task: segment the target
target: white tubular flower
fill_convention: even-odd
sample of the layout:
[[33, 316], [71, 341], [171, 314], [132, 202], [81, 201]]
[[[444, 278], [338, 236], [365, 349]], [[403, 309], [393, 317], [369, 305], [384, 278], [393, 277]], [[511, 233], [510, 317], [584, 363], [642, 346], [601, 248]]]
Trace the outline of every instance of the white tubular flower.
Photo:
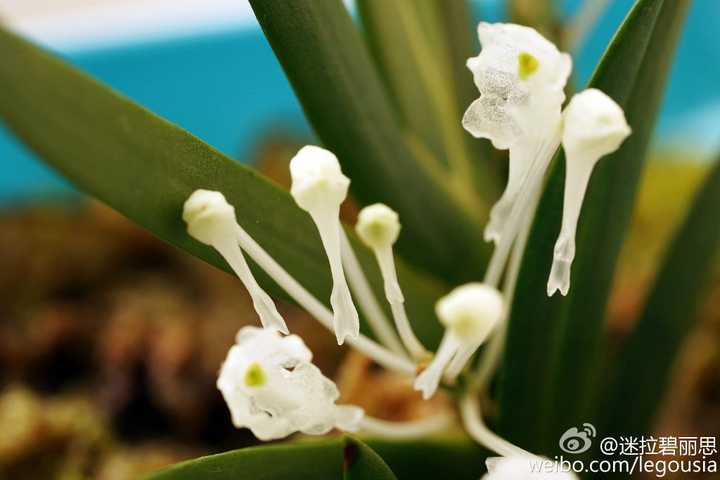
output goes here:
[[465, 129], [477, 138], [488, 138], [496, 149], [510, 149], [509, 180], [503, 195], [493, 208], [485, 233], [486, 240], [498, 242], [522, 183], [523, 178], [531, 163], [542, 151], [542, 140], [551, 136], [561, 119], [561, 105], [565, 98], [563, 91], [571, 70], [572, 63], [569, 55], [559, 52], [557, 48], [532, 28], [513, 24], [492, 24], [481, 22], [477, 27], [482, 49], [479, 55], [468, 60], [467, 65], [473, 74], [475, 83], [480, 92], [480, 98], [473, 102], [465, 113], [462, 123]]
[[359, 334], [359, 318], [347, 284], [341, 260], [339, 209], [347, 194], [350, 181], [342, 172], [336, 156], [330, 151], [314, 146], [305, 146], [291, 159], [290, 168], [292, 180], [291, 193], [299, 207], [309, 213], [317, 227], [326, 253], [329, 260], [333, 282], [331, 297], [334, 319], [334, 330], [339, 344], [343, 344], [346, 336], [357, 338]]
[[237, 241], [237, 230], [239, 226], [236, 219], [234, 207], [227, 202], [225, 198], [220, 192], [204, 190], [196, 190], [184, 203], [183, 218], [187, 225], [188, 233], [197, 240], [216, 249], [228, 263], [247, 289], [252, 299], [254, 308], [260, 318], [262, 325], [266, 328], [279, 330], [284, 333], [289, 333], [286, 324], [269, 295], [258, 285], [246, 261]]
[[545, 458], [529, 455], [516, 455], [518, 456], [500, 457], [491, 457], [486, 460], [486, 465], [489, 472], [480, 479], [483, 480], [578, 480], [578, 478], [573, 472], [565, 472], [561, 470], [559, 465]]
[[615, 151], [631, 132], [625, 118], [623, 110], [607, 95], [596, 89], [588, 89], [572, 97], [564, 113], [564, 128], [562, 142], [566, 156], [566, 171], [562, 227], [554, 249], [554, 258], [547, 286], [548, 297], [558, 290], [565, 296], [570, 288], [570, 275], [571, 265], [575, 255], [575, 237], [578, 220], [588, 183], [594, 168], [600, 158]]
[[340, 406], [335, 404], [339, 394], [335, 384], [321, 373], [319, 369], [311, 363], [312, 354], [299, 336], [293, 335], [284, 337], [274, 331], [245, 326], [238, 333], [235, 345], [231, 348], [221, 369], [217, 384], [230, 410], [233, 423], [237, 428], [248, 427], [259, 440], [270, 440], [282, 438], [296, 432], [317, 435], [324, 434], [334, 428], [350, 431], [357, 430], [364, 414], [362, 408], [346, 405]]
[[440, 321], [446, 328], [442, 341], [434, 358], [425, 370], [417, 376], [414, 385], [415, 389], [423, 392], [423, 396], [426, 400], [433, 395], [448, 364], [459, 351], [469, 348], [475, 349], [479, 347], [502, 318], [504, 307], [503, 297], [498, 290], [490, 286], [479, 283], [470, 283], [455, 289], [436, 303], [436, 313]]
[[398, 237], [401, 229], [398, 214], [384, 204], [375, 204], [364, 208], [360, 211], [356, 227], [356, 232], [360, 238], [374, 253], [380, 268], [383, 279], [386, 298], [391, 307], [396, 327], [404, 346], [415, 359], [427, 358], [429, 353], [415, 335], [409, 322], [404, 306], [404, 297], [398, 281], [392, 248]]

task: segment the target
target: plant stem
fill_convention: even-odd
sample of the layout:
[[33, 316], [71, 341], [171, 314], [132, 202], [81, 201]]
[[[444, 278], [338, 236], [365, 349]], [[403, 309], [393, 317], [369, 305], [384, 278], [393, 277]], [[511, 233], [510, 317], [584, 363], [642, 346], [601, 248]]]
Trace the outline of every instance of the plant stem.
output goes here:
[[475, 399], [471, 394], [466, 394], [461, 399], [459, 404], [462, 420], [466, 430], [472, 438], [485, 447], [503, 456], [518, 456], [531, 455], [530, 453], [502, 438], [490, 430], [485, 424], [482, 419], [478, 402]]
[[[243, 229], [238, 224], [237, 231], [237, 239], [242, 249], [282, 288], [301, 306], [317, 319], [328, 330], [333, 331], [333, 314], [328, 308], [301, 285], [280, 265]], [[357, 337], [347, 337], [349, 344], [384, 367], [406, 375], [414, 376], [416, 369], [415, 364], [408, 359], [389, 350], [361, 334]]]
[[349, 283], [368, 322], [372, 330], [377, 336], [381, 343], [399, 355], [406, 355], [395, 331], [391, 328], [391, 324], [380, 305], [359, 262], [345, 231], [341, 227], [341, 248], [342, 260]]
[[366, 416], [362, 420], [360, 424], [361, 431], [378, 437], [395, 440], [418, 438], [438, 433], [448, 429], [452, 422], [452, 416], [449, 414], [440, 414], [419, 420], [403, 422], [388, 421]]

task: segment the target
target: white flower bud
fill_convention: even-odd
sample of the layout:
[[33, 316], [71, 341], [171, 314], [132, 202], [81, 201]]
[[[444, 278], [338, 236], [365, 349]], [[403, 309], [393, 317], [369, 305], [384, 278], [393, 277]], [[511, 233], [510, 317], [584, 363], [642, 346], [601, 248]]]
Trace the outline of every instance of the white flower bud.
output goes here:
[[597, 162], [604, 156], [615, 151], [631, 132], [625, 118], [623, 110], [607, 95], [596, 89], [587, 89], [572, 98], [564, 113], [564, 127], [562, 141], [566, 156], [566, 171], [562, 227], [554, 249], [554, 257], [547, 287], [548, 297], [558, 290], [565, 296], [570, 288], [570, 272], [575, 253], [575, 236], [580, 212], [590, 178]]
[[197, 240], [215, 248], [229, 264], [250, 294], [254, 307], [264, 327], [288, 333], [286, 324], [269, 295], [259, 286], [250, 269], [238, 244], [237, 237], [239, 226], [237, 222], [234, 207], [229, 204], [220, 192], [204, 190], [196, 190], [184, 203], [183, 218], [187, 225], [188, 233]]
[[455, 289], [436, 303], [436, 312], [440, 321], [446, 328], [442, 341], [434, 358], [425, 370], [417, 376], [414, 386], [416, 390], [422, 391], [424, 399], [430, 398], [436, 390], [445, 370], [455, 355], [460, 354], [464, 357], [468, 357], [466, 350], [475, 350], [481, 345], [493, 329], [500, 321], [504, 312], [504, 301], [499, 291], [491, 286], [479, 283], [471, 283]]
[[345, 337], [357, 338], [359, 334], [359, 317], [347, 284], [341, 260], [341, 255], [339, 210], [341, 203], [346, 199], [349, 183], [349, 179], [343, 175], [336, 156], [331, 152], [316, 146], [305, 146], [291, 159], [290, 168], [292, 180], [291, 193], [299, 206], [310, 214], [319, 232], [330, 265], [333, 282], [331, 300], [334, 328], [338, 344], [344, 343]]
[[299, 206], [310, 213], [331, 206], [340, 206], [347, 196], [350, 181], [342, 172], [337, 158], [332, 152], [316, 146], [308, 145], [301, 148], [295, 156], [290, 160], [290, 171], [292, 179], [291, 194]]
[[577, 480], [578, 478], [574, 473], [561, 471], [560, 466], [547, 459], [530, 455], [525, 456], [517, 455], [519, 456], [499, 457], [491, 457], [486, 460], [486, 465], [489, 472], [480, 479], [483, 480]]
[[478, 344], [483, 342], [502, 317], [504, 309], [503, 297], [497, 289], [480, 283], [471, 283], [457, 288], [438, 301], [436, 305], [436, 313], [442, 324], [465, 343], [472, 344]]
[[362, 209], [359, 214], [357, 223], [355, 228], [358, 235], [365, 244], [371, 248], [381, 248], [393, 245], [397, 240], [401, 229], [398, 214], [384, 204], [374, 204]]
[[598, 89], [589, 88], [573, 96], [564, 112], [564, 125], [562, 141], [566, 154], [576, 162], [582, 162], [594, 164], [602, 157], [616, 151], [631, 132], [622, 109], [614, 100]]
[[207, 245], [212, 246], [229, 238], [234, 238], [236, 218], [234, 209], [220, 192], [198, 189], [184, 202], [183, 219], [187, 225], [188, 233], [194, 238]]
[[311, 363], [312, 355], [300, 338], [294, 335], [282, 337], [277, 332], [245, 326], [238, 334], [235, 345], [230, 350], [221, 370], [217, 384], [230, 410], [233, 423], [237, 428], [249, 428], [260, 440], [270, 440], [282, 438], [296, 432], [311, 434], [323, 434], [334, 428], [356, 431], [364, 414], [361, 408], [347, 405], [340, 406], [335, 404], [339, 394], [335, 384], [321, 373], [319, 369]]
[[382, 204], [374, 204], [362, 209], [359, 214], [356, 226], [356, 231], [361, 240], [374, 252], [383, 277], [385, 294], [387, 300], [391, 307], [394, 322], [404, 346], [416, 360], [428, 358], [429, 353], [415, 335], [410, 324], [404, 305], [404, 297], [398, 281], [392, 248], [398, 237], [401, 229], [398, 214], [386, 205]]

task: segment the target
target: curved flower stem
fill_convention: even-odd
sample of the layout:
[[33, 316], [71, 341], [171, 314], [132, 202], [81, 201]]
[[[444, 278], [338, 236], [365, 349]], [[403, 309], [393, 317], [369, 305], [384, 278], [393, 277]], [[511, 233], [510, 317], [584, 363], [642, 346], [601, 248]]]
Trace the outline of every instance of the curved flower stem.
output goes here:
[[382, 344], [399, 355], [406, 355], [395, 331], [391, 328], [391, 324], [380, 305], [359, 262], [345, 231], [341, 228], [340, 236], [342, 260], [348, 281], [370, 326]]
[[545, 173], [560, 143], [560, 125], [548, 140], [540, 143], [535, 156], [522, 179], [518, 197], [513, 205], [511, 213], [494, 251], [485, 274], [484, 283], [494, 286], [498, 285], [513, 244], [520, 230], [530, 216], [534, 191], [540, 188], [543, 183]]
[[375, 254], [384, 282], [386, 298], [390, 305], [395, 326], [399, 334], [401, 340], [405, 348], [415, 360], [420, 361], [425, 360], [432, 356], [425, 348], [415, 334], [413, 330], [407, 315], [404, 304], [404, 297], [398, 282], [392, 247], [388, 247], [375, 249]]
[[516, 242], [514, 245], [504, 282], [503, 291], [507, 306], [501, 322], [483, 352], [476, 371], [472, 376], [469, 391], [480, 391], [484, 389], [498, 366], [504, 347], [508, 321], [512, 312], [512, 306], [518, 277], [529, 235], [533, 222], [534, 214], [540, 197], [541, 189], [536, 187], [532, 200], [532, 205], [530, 211], [534, 213], [528, 216]]
[[[317, 319], [328, 330], [333, 331], [333, 313], [322, 303], [299, 283], [280, 265], [243, 229], [238, 224], [236, 233], [238, 242], [243, 250], [283, 289], [301, 306]], [[389, 350], [363, 335], [354, 338], [348, 337], [348, 343], [384, 367], [406, 375], [415, 376], [416, 365], [408, 359]]]
[[361, 420], [360, 429], [363, 433], [367, 433], [379, 437], [389, 439], [408, 439], [425, 437], [434, 434], [447, 430], [452, 425], [452, 416], [449, 414], [440, 414], [418, 420], [403, 422], [388, 421], [366, 416]]
[[465, 427], [470, 436], [483, 446], [495, 452], [500, 455], [505, 456], [532, 455], [530, 453], [502, 438], [490, 430], [485, 424], [482, 419], [478, 402], [471, 394], [466, 394], [461, 399], [459, 403], [462, 420]]

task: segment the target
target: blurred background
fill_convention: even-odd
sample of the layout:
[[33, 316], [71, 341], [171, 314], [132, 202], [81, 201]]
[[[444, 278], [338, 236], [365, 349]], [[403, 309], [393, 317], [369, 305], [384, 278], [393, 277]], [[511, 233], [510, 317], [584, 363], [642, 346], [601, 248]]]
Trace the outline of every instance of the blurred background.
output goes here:
[[[239, 326], [255, 320], [239, 281], [165, 246], [103, 206], [84, 199], [0, 126], [0, 394], [0, 478], [126, 479], [182, 459], [252, 443], [250, 434], [234, 431], [214, 383], [218, 368]], [[239, 161], [254, 164], [279, 182], [287, 185], [287, 161], [299, 146], [314, 139], [288, 83], [245, 0], [0, 0], [0, 23], [28, 37]], [[632, 226], [618, 271], [609, 324], [610, 339], [620, 339], [628, 331], [663, 247], [709, 163], [720, 151], [720, 55], [715, 36], [720, 29], [720, 1], [695, 0], [677, 53]], [[720, 275], [715, 274], [701, 324], [687, 345], [658, 429], [678, 435], [705, 435], [720, 431]], [[415, 418], [428, 409], [444, 409], [444, 399], [422, 404], [404, 381], [379, 372], [357, 355], [343, 356], [332, 338], [290, 305], [284, 306], [293, 330], [304, 333], [324, 372], [337, 375], [343, 395], [379, 416], [394, 419]], [[632, 0], [565, 0], [553, 2], [552, 23], [565, 25], [564, 47], [574, 55], [576, 86], [584, 86], [612, 35], [632, 4]], [[521, 20], [535, 0], [481, 0], [472, 2], [474, 17], [488, 21]]]

